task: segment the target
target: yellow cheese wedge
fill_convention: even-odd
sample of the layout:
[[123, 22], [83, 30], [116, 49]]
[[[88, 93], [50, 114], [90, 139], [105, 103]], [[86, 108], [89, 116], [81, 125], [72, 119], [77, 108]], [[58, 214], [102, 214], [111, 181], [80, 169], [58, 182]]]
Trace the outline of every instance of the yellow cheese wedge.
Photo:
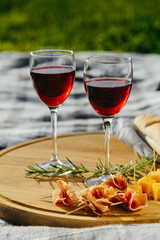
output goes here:
[[152, 192], [154, 200], [160, 200], [160, 183], [153, 183], [152, 188]]
[[132, 192], [132, 193], [136, 192], [138, 194], [142, 194], [142, 186], [140, 185], [128, 185], [127, 190], [128, 191]]
[[139, 179], [138, 182], [138, 186], [139, 184], [142, 188], [142, 192], [144, 193], [148, 193], [146, 194], [152, 193], [152, 184], [157, 182], [155, 181], [157, 180], [155, 180], [151, 178], [143, 177]]
[[154, 171], [156, 172], [152, 171], [149, 176], [149, 179], [153, 179], [156, 180], [157, 183], [160, 183], [160, 171]]

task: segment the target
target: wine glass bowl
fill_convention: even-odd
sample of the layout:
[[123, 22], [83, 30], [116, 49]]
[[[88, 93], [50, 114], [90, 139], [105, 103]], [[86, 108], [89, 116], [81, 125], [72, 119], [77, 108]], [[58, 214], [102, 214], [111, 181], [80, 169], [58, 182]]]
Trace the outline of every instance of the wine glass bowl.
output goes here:
[[72, 51], [68, 51], [68, 55], [70, 53], [70, 59], [67, 55], [65, 50], [41, 50], [37, 51], [31, 52], [31, 76], [33, 83], [34, 88], [38, 95], [41, 100], [49, 107], [59, 107], [69, 95], [71, 90], [73, 86], [75, 74], [75, 64], [72, 62], [73, 58]]
[[105, 56], [91, 57], [86, 59], [84, 67], [84, 85], [87, 96], [91, 105], [96, 112], [102, 119], [104, 123], [105, 133], [105, 156], [102, 176], [98, 178], [90, 178], [85, 181], [88, 186], [92, 185], [103, 181], [111, 175], [110, 169], [109, 154], [109, 149], [110, 131], [112, 120], [115, 115], [119, 113], [126, 103], [130, 94], [131, 89], [132, 85], [132, 72], [133, 74], [132, 66], [132, 62], [130, 58], [115, 56], [103, 55]]
[[62, 164], [58, 156], [57, 149], [57, 110], [66, 99], [69, 95], [72, 89], [74, 83], [75, 75], [75, 67], [76, 69], [75, 59], [73, 51], [67, 50], [58, 50], [53, 49], [49, 50], [42, 50], [34, 51], [30, 53], [30, 73], [34, 88], [37, 94], [42, 101], [49, 107], [51, 115], [52, 135], [52, 143], [53, 143], [51, 159], [49, 161], [39, 164], [40, 167], [47, 168], [51, 165]]

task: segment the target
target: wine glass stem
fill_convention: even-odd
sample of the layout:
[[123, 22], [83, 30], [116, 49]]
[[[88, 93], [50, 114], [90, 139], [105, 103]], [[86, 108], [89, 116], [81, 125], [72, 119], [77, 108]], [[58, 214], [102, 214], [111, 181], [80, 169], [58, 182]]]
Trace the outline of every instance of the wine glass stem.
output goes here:
[[55, 162], [59, 161], [57, 151], [57, 108], [50, 108], [51, 114], [51, 118], [52, 134], [52, 152], [51, 161], [55, 161]]
[[104, 160], [103, 169], [102, 175], [109, 175], [110, 173], [110, 167], [109, 152], [110, 135], [111, 129], [112, 118], [104, 118], [103, 121], [104, 121], [105, 135], [105, 156]]

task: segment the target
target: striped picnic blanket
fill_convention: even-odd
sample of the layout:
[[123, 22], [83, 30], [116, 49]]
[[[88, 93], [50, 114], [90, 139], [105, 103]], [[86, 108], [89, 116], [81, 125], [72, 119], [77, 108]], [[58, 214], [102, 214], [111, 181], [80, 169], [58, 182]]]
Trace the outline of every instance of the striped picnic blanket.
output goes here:
[[[39, 99], [34, 90], [30, 79], [29, 66], [29, 54], [23, 53], [11, 53], [0, 53], [0, 150], [10, 146], [33, 139], [51, 135], [50, 115], [49, 110]], [[132, 54], [127, 53], [122, 55], [132, 57], [134, 74], [132, 91], [128, 102], [118, 115], [114, 119], [112, 127], [112, 133], [117, 137], [139, 152], [144, 151], [150, 155], [150, 151], [143, 141], [139, 144], [141, 140], [135, 132], [132, 126], [133, 119], [136, 115], [143, 114], [160, 114], [160, 56], [153, 54], [148, 55]], [[58, 110], [58, 135], [68, 133], [84, 131], [103, 131], [102, 121], [90, 105], [85, 93], [83, 83], [83, 67], [85, 58], [93, 55], [104, 54], [104, 52], [80, 52], [76, 54], [76, 66], [77, 66], [75, 83], [70, 95]]]

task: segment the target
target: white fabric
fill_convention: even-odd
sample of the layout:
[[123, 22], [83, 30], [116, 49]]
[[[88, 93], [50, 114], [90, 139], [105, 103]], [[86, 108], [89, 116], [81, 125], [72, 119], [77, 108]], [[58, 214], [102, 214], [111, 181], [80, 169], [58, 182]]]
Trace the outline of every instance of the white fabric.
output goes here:
[[88, 240], [113, 240], [111, 239], [118, 240], [144, 240], [149, 239], [159, 240], [160, 236], [160, 224], [141, 224], [137, 225], [133, 224], [134, 225], [110, 225], [90, 228], [74, 229], [65, 228], [43, 227], [10, 227], [12, 226], [6, 227], [0, 227], [0, 240], [6, 240], [4, 239], [11, 240], [81, 240], [79, 239]]

